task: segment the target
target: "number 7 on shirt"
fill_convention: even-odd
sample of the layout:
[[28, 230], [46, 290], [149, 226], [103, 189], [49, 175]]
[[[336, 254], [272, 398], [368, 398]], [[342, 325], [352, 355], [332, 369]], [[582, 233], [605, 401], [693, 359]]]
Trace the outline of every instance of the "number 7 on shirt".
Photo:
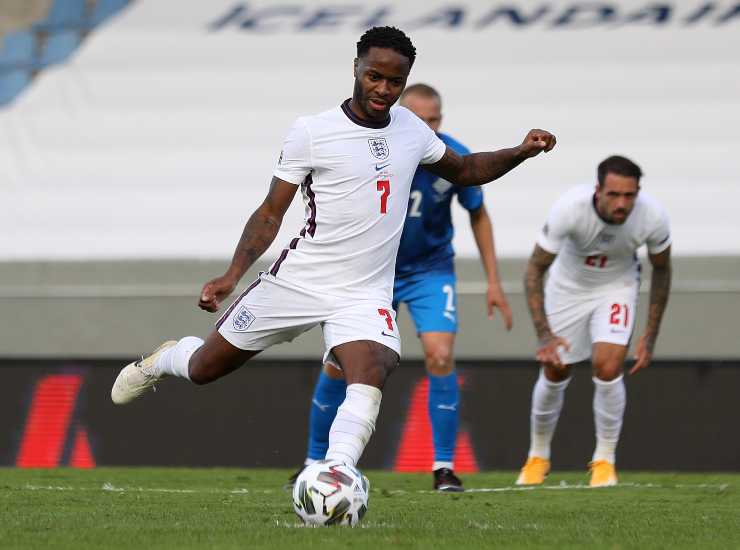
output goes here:
[[380, 214], [387, 214], [387, 200], [390, 193], [390, 180], [378, 180], [377, 183], [377, 190], [382, 192], [380, 199]]

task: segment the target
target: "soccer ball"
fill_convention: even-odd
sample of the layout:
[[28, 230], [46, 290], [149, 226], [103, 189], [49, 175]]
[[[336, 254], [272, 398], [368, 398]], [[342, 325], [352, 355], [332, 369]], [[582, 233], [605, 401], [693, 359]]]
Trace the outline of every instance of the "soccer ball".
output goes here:
[[293, 504], [295, 512], [305, 524], [314, 526], [345, 525], [355, 526], [367, 512], [369, 485], [367, 478], [356, 468], [335, 460], [322, 460], [307, 466], [298, 476], [293, 489]]

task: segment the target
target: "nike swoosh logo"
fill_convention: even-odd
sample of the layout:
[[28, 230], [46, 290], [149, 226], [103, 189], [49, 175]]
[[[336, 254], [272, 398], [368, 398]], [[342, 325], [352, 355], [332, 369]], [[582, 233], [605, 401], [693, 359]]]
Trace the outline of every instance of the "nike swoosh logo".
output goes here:
[[397, 336], [393, 334], [387, 333], [385, 331], [381, 331], [381, 334], [385, 336], [392, 337], [390, 338], [398, 339], [398, 337]]
[[454, 411], [457, 410], [457, 403], [454, 403], [449, 405], [443, 404], [436, 405], [438, 409]]
[[386, 163], [388, 164], [380, 165], [380, 167], [377, 163], [375, 166], [375, 170], [378, 171], [379, 171], [391, 165], [389, 164], [391, 163]]
[[329, 404], [323, 404], [319, 402], [315, 399], [313, 399], [312, 402], [315, 405], [323, 412], [326, 412], [329, 406]]

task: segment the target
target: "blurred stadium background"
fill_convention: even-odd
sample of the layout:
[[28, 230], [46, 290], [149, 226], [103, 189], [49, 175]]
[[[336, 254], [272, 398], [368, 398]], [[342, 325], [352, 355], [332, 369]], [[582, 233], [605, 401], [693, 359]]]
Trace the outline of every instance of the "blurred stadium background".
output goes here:
[[[646, 173], [643, 186], [668, 208], [673, 226], [676, 277], [653, 368], [628, 381], [629, 404], [619, 455], [621, 469], [740, 470], [737, 390], [740, 386], [740, 219], [736, 211], [740, 200], [740, 2], [703, 0], [592, 2], [515, 0], [511, 2], [433, 1], [340, 3], [319, 1], [3, 0], [0, 4], [0, 421], [0, 465], [93, 467], [97, 465], [294, 466], [303, 459], [308, 405], [323, 346], [317, 330], [267, 352], [254, 363], [207, 389], [172, 383], [155, 397], [119, 410], [109, 402], [110, 385], [121, 365], [171, 337], [206, 333], [216, 318], [195, 308], [201, 284], [224, 270], [246, 219], [264, 195], [284, 134], [297, 116], [330, 108], [352, 94], [351, 65], [356, 40], [367, 26], [393, 23], [408, 32], [420, 53], [409, 82], [429, 82], [443, 93], [446, 130], [476, 151], [516, 144], [531, 126], [555, 131], [560, 148], [486, 188], [486, 204], [493, 217], [501, 272], [516, 319], [512, 333], [484, 317], [484, 281], [465, 213], [455, 210], [461, 329], [456, 348], [463, 388], [463, 423], [456, 462], [460, 471], [518, 468], [527, 450], [529, 398], [536, 371], [533, 334], [520, 279], [536, 233], [554, 199], [574, 184], [594, 181], [596, 163], [612, 153], [633, 157]], [[362, 461], [363, 467], [426, 471], [432, 459], [421, 350], [403, 310], [404, 362], [388, 384], [377, 431]], [[571, 387], [554, 448], [555, 469], [583, 469], [592, 447], [591, 383], [584, 368]], [[295, 202], [272, 249], [245, 282], [276, 255], [303, 220], [299, 202]]]

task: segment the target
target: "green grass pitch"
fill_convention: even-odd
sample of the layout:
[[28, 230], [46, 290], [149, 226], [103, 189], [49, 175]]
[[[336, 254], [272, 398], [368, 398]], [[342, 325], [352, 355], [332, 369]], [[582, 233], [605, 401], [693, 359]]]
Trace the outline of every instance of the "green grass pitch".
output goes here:
[[438, 494], [430, 491], [431, 475], [366, 471], [372, 484], [368, 513], [359, 527], [305, 528], [293, 513], [290, 495], [281, 488], [290, 473], [286, 470], [100, 468], [92, 470], [34, 470], [0, 469], [0, 549], [163, 548], [270, 548], [362, 549], [403, 548], [611, 548], [740, 548], [740, 474], [679, 474], [622, 472], [618, 488], [587, 489], [585, 473], [551, 473], [545, 486], [531, 489], [514, 488], [514, 472], [497, 472], [463, 476], [469, 491], [463, 494]]

